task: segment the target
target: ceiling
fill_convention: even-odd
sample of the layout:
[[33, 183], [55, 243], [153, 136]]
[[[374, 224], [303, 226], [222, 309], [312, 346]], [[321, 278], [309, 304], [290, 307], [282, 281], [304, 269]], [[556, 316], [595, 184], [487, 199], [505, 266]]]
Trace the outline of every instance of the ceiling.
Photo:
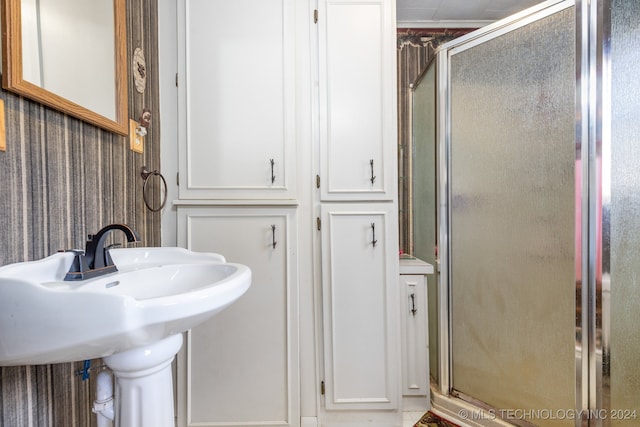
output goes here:
[[542, 2], [542, 0], [396, 0], [397, 27], [430, 28], [477, 28], [508, 16]]

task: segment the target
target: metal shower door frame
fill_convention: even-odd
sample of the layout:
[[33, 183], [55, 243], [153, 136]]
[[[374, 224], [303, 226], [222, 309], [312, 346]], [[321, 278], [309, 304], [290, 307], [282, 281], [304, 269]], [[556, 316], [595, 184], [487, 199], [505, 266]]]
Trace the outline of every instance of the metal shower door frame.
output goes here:
[[[609, 407], [608, 402], [602, 402], [603, 388], [608, 382], [602, 380], [608, 371], [607, 349], [602, 348], [609, 334], [606, 326], [598, 329], [609, 316], [608, 307], [602, 307], [602, 287], [597, 286], [598, 268], [608, 265], [608, 245], [602, 242], [609, 239], [609, 224], [604, 220], [598, 225], [598, 219], [608, 218], [601, 213], [609, 211], [609, 189], [603, 177], [610, 175], [610, 166], [605, 156], [609, 153], [608, 120], [610, 96], [603, 83], [608, 77], [609, 64], [607, 38], [609, 31], [605, 4], [611, 0], [549, 0], [510, 17], [473, 32], [441, 46], [436, 53], [437, 69], [437, 95], [438, 201], [440, 267], [439, 322], [440, 326], [439, 347], [440, 366], [438, 390], [443, 396], [450, 396], [453, 388], [452, 376], [451, 258], [449, 237], [451, 218], [450, 202], [451, 94], [451, 56], [573, 6], [576, 8], [576, 131], [575, 147], [576, 158], [581, 166], [575, 170], [580, 201], [576, 214], [582, 221], [582, 246], [576, 249], [576, 276], [582, 277], [582, 283], [576, 283], [576, 295], [581, 315], [576, 321], [576, 373], [576, 427], [609, 425], [606, 419], [590, 419], [590, 410]], [[596, 265], [596, 252], [602, 249], [602, 266]], [[608, 282], [609, 272], [602, 270], [602, 282]], [[602, 333], [603, 341], [596, 340], [596, 333]]]

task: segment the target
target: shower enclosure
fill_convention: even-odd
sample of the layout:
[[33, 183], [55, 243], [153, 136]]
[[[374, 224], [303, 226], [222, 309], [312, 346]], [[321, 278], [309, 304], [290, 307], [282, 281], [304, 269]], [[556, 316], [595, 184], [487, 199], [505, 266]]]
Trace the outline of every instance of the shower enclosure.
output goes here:
[[[415, 96], [435, 96], [437, 113], [434, 131], [438, 148], [438, 209], [440, 269], [437, 315], [439, 320], [437, 390], [433, 400], [435, 410], [474, 425], [512, 424], [527, 426], [640, 426], [640, 169], [640, 84], [637, 78], [640, 61], [640, 3], [635, 0], [549, 1], [441, 46], [433, 67], [425, 91], [415, 90]], [[414, 130], [421, 119], [414, 114]]]
[[[418, 258], [432, 265], [437, 266], [437, 249], [436, 191], [437, 187], [436, 176], [433, 172], [436, 168], [436, 78], [435, 57], [427, 65], [424, 72], [410, 85], [410, 97], [412, 124], [411, 129], [411, 145], [412, 159], [410, 177], [412, 200], [411, 206], [412, 214], [413, 254]], [[429, 276], [428, 297], [429, 370], [432, 378], [438, 379], [438, 320], [437, 315], [438, 287], [433, 284], [433, 279]]]

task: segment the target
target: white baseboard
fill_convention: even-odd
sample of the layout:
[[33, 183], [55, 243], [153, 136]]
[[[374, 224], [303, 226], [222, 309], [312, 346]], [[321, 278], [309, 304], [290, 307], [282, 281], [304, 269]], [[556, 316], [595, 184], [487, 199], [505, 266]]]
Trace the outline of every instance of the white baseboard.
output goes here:
[[301, 417], [301, 421], [300, 426], [303, 427], [318, 427], [318, 421], [317, 417]]

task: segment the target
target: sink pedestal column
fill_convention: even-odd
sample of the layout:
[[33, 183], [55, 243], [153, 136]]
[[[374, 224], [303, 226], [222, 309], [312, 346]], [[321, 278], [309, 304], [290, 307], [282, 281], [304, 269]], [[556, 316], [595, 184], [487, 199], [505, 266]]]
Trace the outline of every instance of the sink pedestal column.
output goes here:
[[103, 358], [104, 362], [113, 372], [116, 380], [115, 395], [115, 427], [174, 427], [174, 405], [171, 363], [182, 345], [182, 334], [177, 334], [147, 346], [137, 348]]

